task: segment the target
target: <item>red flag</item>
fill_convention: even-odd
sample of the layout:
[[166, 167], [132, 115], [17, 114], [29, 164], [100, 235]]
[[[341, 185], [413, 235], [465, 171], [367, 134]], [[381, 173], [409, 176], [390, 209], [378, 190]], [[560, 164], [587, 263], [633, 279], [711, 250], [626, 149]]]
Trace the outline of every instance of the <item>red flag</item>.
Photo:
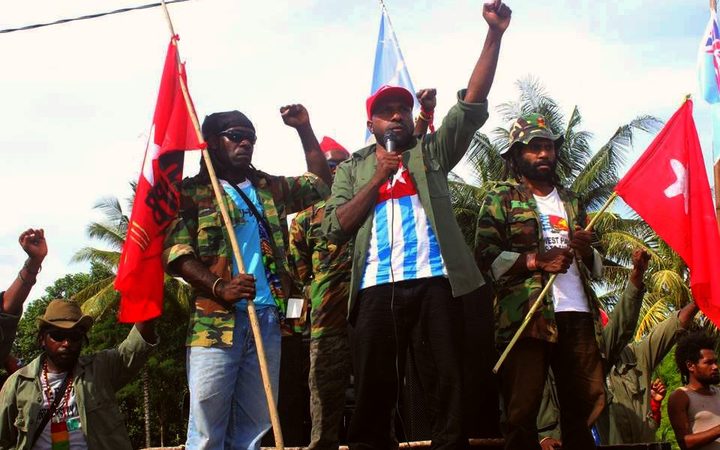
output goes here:
[[120, 322], [136, 322], [156, 317], [162, 314], [164, 274], [161, 259], [164, 238], [163, 231], [177, 214], [179, 203], [178, 186], [182, 179], [183, 155], [180, 151], [204, 148], [205, 144], [199, 141], [182, 91], [181, 80], [187, 85], [184, 67], [178, 60], [177, 42], [178, 36], [174, 36], [169, 44], [153, 120], [153, 138], [146, 151], [141, 174], [137, 185], [134, 204], [114, 286], [121, 294], [119, 317]]
[[701, 148], [692, 115], [692, 101], [688, 100], [673, 116], [640, 158], [617, 185], [615, 190], [655, 231], [659, 236], [683, 258], [690, 271], [690, 284], [695, 301], [708, 318], [720, 327], [720, 238], [712, 200], [711, 191], [705, 169]]

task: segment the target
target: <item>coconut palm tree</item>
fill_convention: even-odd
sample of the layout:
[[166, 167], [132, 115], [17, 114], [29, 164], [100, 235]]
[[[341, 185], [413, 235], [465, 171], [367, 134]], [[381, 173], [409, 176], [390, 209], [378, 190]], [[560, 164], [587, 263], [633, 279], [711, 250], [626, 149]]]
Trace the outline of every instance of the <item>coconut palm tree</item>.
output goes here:
[[[519, 116], [536, 112], [542, 114], [551, 130], [564, 136], [564, 142], [559, 152], [557, 172], [563, 185], [576, 192], [591, 215], [603, 205], [613, 191], [638, 131], [652, 133], [659, 131], [661, 121], [651, 116], [643, 115], [618, 128], [608, 141], [595, 151], [591, 146], [592, 134], [582, 128], [582, 115], [576, 105], [566, 120], [561, 108], [536, 79], [524, 78], [517, 82], [519, 99], [499, 105], [497, 110], [503, 123], [509, 124]], [[632, 251], [638, 247], [645, 248], [652, 256], [647, 275], [647, 289], [636, 334], [638, 338], [646, 333], [656, 324], [665, 319], [670, 312], [681, 307], [691, 299], [687, 281], [687, 268], [679, 257], [638, 217], [624, 218], [608, 211], [595, 227], [606, 255], [606, 267], [604, 279], [598, 286], [598, 292], [602, 292], [601, 300], [609, 310], [613, 307], [627, 282]], [[492, 131], [491, 136], [476, 131], [470, 146], [467, 159], [471, 172], [470, 182], [465, 182], [456, 176], [451, 179], [451, 192], [455, 214], [469, 244], [474, 245], [475, 224], [487, 191], [499, 180], [506, 178], [504, 161], [499, 153], [509, 147], [509, 128], [499, 127]]]

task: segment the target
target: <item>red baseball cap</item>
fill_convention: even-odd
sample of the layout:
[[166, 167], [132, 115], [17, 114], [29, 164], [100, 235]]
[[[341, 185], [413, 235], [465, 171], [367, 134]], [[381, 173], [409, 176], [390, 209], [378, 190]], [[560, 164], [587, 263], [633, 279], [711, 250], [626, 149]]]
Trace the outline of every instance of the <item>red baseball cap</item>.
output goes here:
[[396, 96], [400, 97], [411, 107], [413, 107], [415, 98], [413, 94], [408, 90], [399, 86], [395, 86], [383, 85], [372, 95], [366, 99], [366, 107], [368, 120], [372, 119], [372, 112], [375, 105], [378, 101], [389, 96]]
[[325, 135], [320, 143], [320, 148], [326, 155], [330, 152], [335, 150], [340, 151], [348, 155], [350, 154], [346, 148], [345, 148], [333, 139]]

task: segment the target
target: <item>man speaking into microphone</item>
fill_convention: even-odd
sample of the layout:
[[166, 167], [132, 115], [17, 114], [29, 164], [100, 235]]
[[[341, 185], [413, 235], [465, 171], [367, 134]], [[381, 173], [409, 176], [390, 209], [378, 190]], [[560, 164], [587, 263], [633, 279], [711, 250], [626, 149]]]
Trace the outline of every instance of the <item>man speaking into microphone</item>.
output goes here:
[[462, 304], [459, 297], [482, 287], [483, 280], [455, 219], [450, 199], [447, 175], [464, 155], [474, 133], [487, 119], [487, 98], [495, 73], [502, 36], [510, 23], [511, 10], [497, 1], [483, 6], [483, 16], [489, 27], [482, 52], [474, 67], [467, 88], [459, 92], [457, 104], [452, 107], [436, 132], [417, 138], [413, 136], [413, 94], [401, 87], [383, 86], [366, 100], [367, 126], [378, 142], [359, 150], [338, 167], [322, 227], [329, 240], [339, 243], [354, 241], [349, 304], [350, 340], [355, 376], [356, 406], [347, 436], [350, 449], [397, 449], [393, 421], [408, 348], [417, 368], [429, 408], [434, 449], [464, 449], [468, 443], [462, 430], [462, 400], [460, 366], [460, 334], [462, 327]]

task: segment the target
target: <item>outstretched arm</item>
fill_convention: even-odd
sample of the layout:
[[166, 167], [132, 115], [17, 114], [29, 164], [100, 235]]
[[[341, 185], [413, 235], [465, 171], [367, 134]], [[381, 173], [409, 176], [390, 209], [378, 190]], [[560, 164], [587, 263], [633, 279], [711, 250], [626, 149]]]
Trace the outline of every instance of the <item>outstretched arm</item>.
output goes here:
[[507, 5], [503, 4], [501, 0], [496, 0], [493, 4], [483, 4], [483, 16], [489, 26], [483, 49], [471, 75], [464, 101], [470, 103], [480, 103], [486, 101], [494, 79], [499, 55], [501, 39], [503, 34], [509, 25], [512, 11]]
[[42, 262], [47, 254], [47, 245], [44, 236], [44, 229], [28, 229], [21, 234], [19, 238], [20, 245], [27, 254], [28, 258], [20, 269], [16, 278], [8, 289], [4, 293], [3, 298], [2, 311], [8, 314], [15, 315], [21, 315], [23, 304], [27, 298], [32, 287], [36, 281], [36, 277], [40, 270]]
[[318, 141], [311, 126], [308, 111], [302, 104], [294, 104], [281, 107], [280, 112], [283, 120], [285, 124], [296, 129], [300, 138], [305, 154], [308, 171], [316, 175], [324, 181], [328, 186], [332, 186], [332, 176], [325, 157], [321, 149]]

